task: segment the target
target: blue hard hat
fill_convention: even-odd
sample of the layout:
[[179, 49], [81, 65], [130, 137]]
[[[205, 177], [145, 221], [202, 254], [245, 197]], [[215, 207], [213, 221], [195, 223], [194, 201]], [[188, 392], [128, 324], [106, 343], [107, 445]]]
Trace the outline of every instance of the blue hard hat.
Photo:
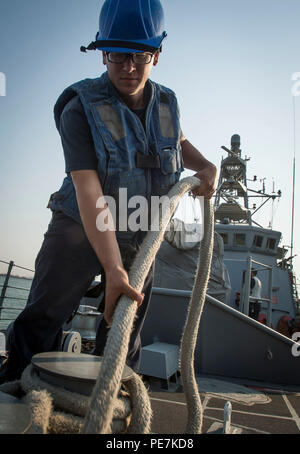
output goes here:
[[155, 52], [161, 49], [161, 44], [167, 33], [163, 30], [164, 26], [164, 15], [162, 6], [160, 0], [105, 0], [100, 13], [99, 24], [99, 30], [96, 36], [96, 41], [91, 43], [87, 48], [81, 47], [82, 51], [94, 49], [100, 49], [109, 52], [124, 52], [128, 53], [133, 52]]

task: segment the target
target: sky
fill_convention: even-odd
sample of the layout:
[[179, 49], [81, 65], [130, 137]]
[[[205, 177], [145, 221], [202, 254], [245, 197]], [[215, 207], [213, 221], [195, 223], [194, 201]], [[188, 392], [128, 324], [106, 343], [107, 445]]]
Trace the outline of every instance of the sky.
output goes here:
[[[296, 84], [300, 73], [299, 47], [300, 39], [300, 0], [162, 0], [165, 14], [165, 26], [168, 36], [164, 43], [158, 66], [152, 69], [151, 79], [175, 90], [180, 105], [182, 130], [188, 139], [202, 154], [219, 168], [222, 159], [226, 154], [220, 146], [230, 147], [230, 139], [233, 134], [241, 135], [242, 156], [250, 157], [247, 176], [251, 180], [255, 174], [258, 182], [249, 182], [249, 186], [256, 190], [262, 189], [262, 179], [268, 192], [282, 190], [281, 200], [266, 205], [266, 209], [254, 218], [266, 228], [273, 217], [273, 229], [282, 231], [283, 237], [281, 245], [291, 245], [292, 172], [294, 154], [296, 162], [294, 253], [299, 255], [294, 262], [295, 270], [300, 278], [300, 241], [297, 234], [300, 217], [298, 209], [299, 182], [297, 178], [297, 162], [300, 144], [299, 124], [300, 116], [300, 86]], [[99, 10], [104, 1], [94, 0], [26, 0], [2, 1], [0, 13], [0, 260], [12, 261], [21, 266], [32, 269], [51, 216], [50, 210], [46, 208], [50, 194], [58, 190], [65, 175], [63, 152], [59, 135], [54, 124], [53, 107], [59, 95], [69, 84], [85, 78], [98, 77], [104, 70], [100, 52], [83, 53], [79, 51], [81, 45], [87, 45], [93, 40], [98, 29]]]

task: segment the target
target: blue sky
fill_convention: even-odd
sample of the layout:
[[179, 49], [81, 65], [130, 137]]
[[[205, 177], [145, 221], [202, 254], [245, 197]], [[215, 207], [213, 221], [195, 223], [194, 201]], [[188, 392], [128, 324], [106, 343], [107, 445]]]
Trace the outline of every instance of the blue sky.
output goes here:
[[[280, 202], [274, 204], [274, 228], [283, 232], [283, 244], [290, 244], [292, 162], [294, 153], [293, 118], [292, 74], [300, 71], [299, 49], [300, 37], [300, 0], [185, 0], [162, 0], [165, 12], [166, 28], [168, 35], [158, 65], [151, 74], [152, 79], [173, 89], [176, 93], [180, 104], [183, 132], [192, 143], [210, 160], [218, 166], [225, 153], [220, 147], [230, 145], [231, 134], [240, 134], [243, 153], [252, 158], [248, 164], [248, 179], [257, 174], [258, 180], [265, 178], [266, 189], [271, 192], [274, 180], [276, 192], [280, 188], [283, 194]], [[1, 151], [0, 172], [0, 260], [13, 260], [19, 265], [32, 268], [50, 218], [50, 211], [46, 209], [49, 195], [58, 189], [64, 177], [64, 162], [60, 139], [53, 120], [53, 105], [64, 88], [75, 81], [88, 77], [97, 77], [105, 70], [98, 52], [80, 53], [79, 48], [93, 40], [98, 27], [98, 19], [101, 1], [57, 0], [12, 0], [1, 4], [0, 23], [0, 72], [6, 76], [6, 96], [0, 96], [0, 147]], [[295, 97], [296, 125], [296, 156], [300, 147], [299, 122], [300, 114], [299, 97]], [[271, 216], [271, 204], [255, 219], [267, 226]], [[300, 241], [296, 238], [300, 215], [296, 210], [294, 251], [300, 253]], [[294, 263], [300, 277], [300, 257]], [[251, 186], [255, 189], [261, 189], [262, 185], [259, 181]], [[299, 186], [297, 182], [296, 191], [296, 208]]]

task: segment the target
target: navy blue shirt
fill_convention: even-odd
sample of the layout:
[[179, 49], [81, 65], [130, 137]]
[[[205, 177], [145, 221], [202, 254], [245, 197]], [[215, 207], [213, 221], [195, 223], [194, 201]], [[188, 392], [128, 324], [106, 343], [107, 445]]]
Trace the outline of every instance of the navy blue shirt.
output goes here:
[[[82, 104], [78, 95], [77, 95], [68, 102], [63, 111], [60, 121], [60, 132], [65, 160], [65, 169], [66, 173], [78, 170], [97, 170], [98, 166], [98, 160], [96, 154], [91, 130], [84, 111]], [[134, 110], [132, 111], [139, 117], [145, 129], [145, 121], [146, 107], [142, 109]]]
[[76, 170], [97, 170], [98, 163], [91, 131], [81, 102], [79, 96], [75, 96], [65, 107], [61, 116], [60, 123], [60, 133], [64, 154], [66, 167], [65, 168], [66, 173]]

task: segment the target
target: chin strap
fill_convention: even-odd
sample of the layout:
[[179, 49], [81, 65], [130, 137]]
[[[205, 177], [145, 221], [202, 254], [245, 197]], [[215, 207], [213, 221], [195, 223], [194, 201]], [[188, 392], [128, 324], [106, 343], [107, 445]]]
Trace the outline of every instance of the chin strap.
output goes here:
[[87, 47], [83, 46], [80, 47], [80, 51], [83, 52], [85, 52], [86, 54], [87, 50], [95, 50], [98, 48], [95, 46], [95, 42], [91, 42]]

